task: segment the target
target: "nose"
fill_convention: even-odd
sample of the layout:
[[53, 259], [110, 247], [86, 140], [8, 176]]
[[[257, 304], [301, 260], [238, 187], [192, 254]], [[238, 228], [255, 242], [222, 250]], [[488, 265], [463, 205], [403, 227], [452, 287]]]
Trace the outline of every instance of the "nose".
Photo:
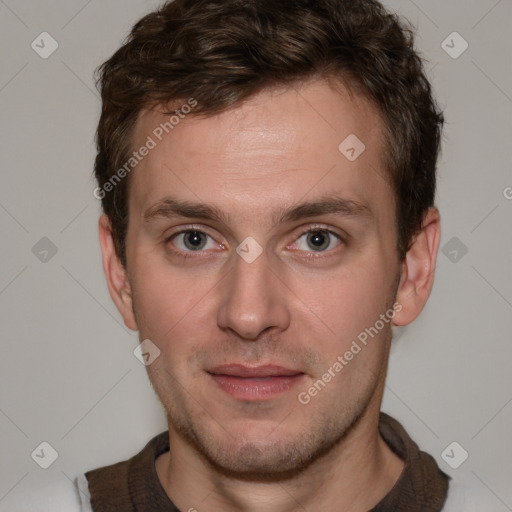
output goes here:
[[290, 320], [289, 304], [287, 300], [287, 289], [280, 278], [276, 270], [271, 269], [267, 258], [264, 252], [257, 259], [249, 263], [239, 256], [235, 255], [234, 267], [227, 277], [222, 290], [217, 316], [217, 322], [220, 329], [233, 331], [241, 338], [247, 340], [257, 340], [262, 332], [273, 330], [279, 331], [284, 330], [289, 326]]

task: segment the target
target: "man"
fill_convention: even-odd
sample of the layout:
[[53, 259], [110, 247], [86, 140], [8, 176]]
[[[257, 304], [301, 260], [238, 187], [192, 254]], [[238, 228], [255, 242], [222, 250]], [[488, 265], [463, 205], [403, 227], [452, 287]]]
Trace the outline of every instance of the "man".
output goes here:
[[273, 511], [317, 510], [338, 511], [445, 511], [449, 480], [430, 455], [420, 451], [399, 423], [380, 411], [393, 326], [407, 325], [420, 315], [432, 288], [440, 234], [440, 215], [434, 205], [436, 165], [442, 121], [408, 29], [376, 1], [177, 0], [138, 21], [124, 46], [101, 67], [99, 78], [103, 106], [97, 134], [96, 191], [104, 211], [99, 224], [104, 269], [110, 293], [128, 328], [138, 331], [149, 378], [167, 414], [169, 428], [129, 461], [86, 472], [85, 481], [93, 511]]

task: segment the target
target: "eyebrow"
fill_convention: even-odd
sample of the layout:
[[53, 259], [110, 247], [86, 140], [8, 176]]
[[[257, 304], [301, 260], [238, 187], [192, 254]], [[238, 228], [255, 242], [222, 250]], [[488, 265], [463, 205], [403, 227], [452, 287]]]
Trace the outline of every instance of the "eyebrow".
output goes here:
[[[334, 214], [350, 217], [368, 219], [373, 217], [373, 213], [370, 207], [365, 203], [334, 196], [328, 196], [313, 201], [301, 203], [288, 209], [280, 208], [276, 211], [272, 218], [274, 225], [286, 223], [323, 215]], [[144, 220], [148, 222], [158, 218], [169, 218], [180, 217], [214, 221], [226, 224], [227, 216], [215, 205], [180, 200], [166, 197], [147, 209], [142, 216]]]

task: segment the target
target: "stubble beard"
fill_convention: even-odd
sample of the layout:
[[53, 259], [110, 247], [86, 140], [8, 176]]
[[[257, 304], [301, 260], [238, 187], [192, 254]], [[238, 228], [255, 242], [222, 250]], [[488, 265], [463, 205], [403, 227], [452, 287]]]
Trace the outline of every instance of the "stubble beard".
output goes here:
[[[241, 433], [235, 436], [222, 425], [215, 425], [215, 430], [221, 433], [221, 437], [213, 435], [207, 424], [216, 421], [208, 411], [207, 404], [199, 405], [197, 401], [190, 399], [187, 406], [187, 392], [181, 394], [168, 384], [174, 380], [170, 375], [165, 380], [166, 370], [153, 371], [148, 368], [151, 383], [161, 402], [167, 415], [172, 449], [173, 436], [181, 438], [212, 470], [227, 477], [240, 480], [268, 482], [286, 481], [300, 474], [343, 442], [365, 414], [374, 399], [380, 404], [380, 390], [383, 376], [380, 374], [371, 376], [363, 394], [354, 403], [347, 397], [345, 409], [341, 403], [335, 416], [328, 412], [333, 410], [333, 403], [327, 402], [313, 415], [307, 413], [307, 405], [291, 404], [291, 413], [281, 415], [285, 418], [270, 435], [256, 442], [249, 440]], [[296, 426], [290, 435], [288, 428], [292, 425], [295, 411], [301, 414], [301, 421], [308, 421], [297, 433]]]

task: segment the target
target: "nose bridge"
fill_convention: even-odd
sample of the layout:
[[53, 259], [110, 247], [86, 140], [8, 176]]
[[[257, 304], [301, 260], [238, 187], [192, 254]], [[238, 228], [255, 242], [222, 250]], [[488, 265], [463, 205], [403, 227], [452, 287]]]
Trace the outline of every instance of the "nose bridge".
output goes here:
[[236, 255], [232, 270], [226, 281], [218, 311], [218, 324], [220, 328], [233, 330], [241, 337], [245, 339], [256, 339], [262, 331], [271, 328], [285, 329], [289, 323], [289, 313], [285, 297], [283, 295], [283, 286], [270, 267], [268, 259], [264, 252], [254, 259], [244, 259], [244, 252]]

